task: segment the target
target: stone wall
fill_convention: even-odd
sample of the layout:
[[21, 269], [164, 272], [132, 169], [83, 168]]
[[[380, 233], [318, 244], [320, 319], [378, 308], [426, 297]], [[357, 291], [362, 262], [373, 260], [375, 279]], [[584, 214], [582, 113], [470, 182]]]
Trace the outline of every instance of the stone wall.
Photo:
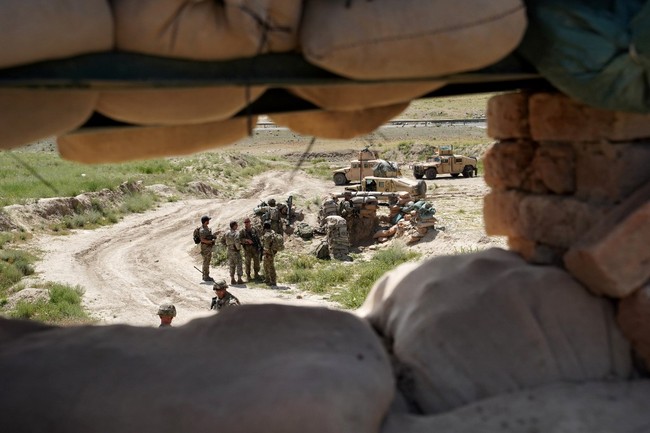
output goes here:
[[624, 300], [620, 305], [618, 319], [623, 331], [646, 361], [650, 363], [650, 320], [650, 278], [650, 115], [607, 111], [588, 107], [559, 94], [549, 93], [513, 93], [493, 97], [488, 104], [488, 134], [497, 141], [485, 155], [485, 180], [492, 190], [485, 198], [484, 211], [486, 230], [489, 235], [506, 235], [510, 248], [532, 263], [562, 266], [594, 294]]

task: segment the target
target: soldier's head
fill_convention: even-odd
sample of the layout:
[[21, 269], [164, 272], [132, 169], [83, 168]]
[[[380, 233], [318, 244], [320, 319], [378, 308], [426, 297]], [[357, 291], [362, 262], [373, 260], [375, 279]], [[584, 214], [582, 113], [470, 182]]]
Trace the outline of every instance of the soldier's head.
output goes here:
[[263, 227], [264, 230], [270, 230], [271, 228], [271, 223], [269, 221], [265, 221], [267, 222], [264, 222]]
[[172, 304], [163, 304], [159, 306], [158, 312], [161, 322], [161, 326], [170, 326], [173, 319], [176, 315], [176, 307]]
[[221, 279], [216, 281], [213, 286], [213, 289], [216, 295], [219, 299], [222, 299], [225, 295], [227, 291], [228, 286], [225, 280]]
[[346, 191], [345, 193], [344, 191], [344, 199], [347, 200], [351, 200], [352, 196], [352, 193], [350, 191]]
[[211, 218], [209, 216], [205, 215], [201, 217], [201, 221], [202, 225], [206, 225], [207, 222], [208, 224]]
[[270, 198], [267, 202], [269, 206], [273, 207], [274, 206], [276, 205], [276, 200], [274, 198]]
[[244, 222], [245, 228], [249, 229], [251, 226], [251, 222], [250, 217], [249, 219], [248, 217], [244, 219]]
[[230, 224], [229, 225], [231, 229], [236, 229], [238, 225], [236, 221], [230, 221]]

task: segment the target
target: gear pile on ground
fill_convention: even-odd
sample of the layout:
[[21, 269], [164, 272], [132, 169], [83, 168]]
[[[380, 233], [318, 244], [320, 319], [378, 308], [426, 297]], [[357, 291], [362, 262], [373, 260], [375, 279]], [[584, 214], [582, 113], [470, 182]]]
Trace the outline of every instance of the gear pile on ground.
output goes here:
[[387, 217], [383, 216], [379, 219], [392, 225], [388, 228], [374, 232], [373, 238], [380, 242], [385, 242], [394, 237], [404, 237], [408, 239], [406, 243], [415, 243], [422, 239], [427, 233], [429, 229], [434, 228], [437, 220], [434, 216], [436, 211], [432, 203], [424, 200], [412, 201], [411, 196], [407, 193], [400, 193], [394, 200], [389, 201], [389, 213]]

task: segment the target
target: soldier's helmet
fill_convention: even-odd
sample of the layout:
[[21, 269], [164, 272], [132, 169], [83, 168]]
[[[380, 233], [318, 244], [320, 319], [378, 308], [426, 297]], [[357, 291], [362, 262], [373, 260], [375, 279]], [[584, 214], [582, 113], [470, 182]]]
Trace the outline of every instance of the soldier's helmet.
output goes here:
[[177, 312], [175, 306], [172, 304], [161, 304], [158, 310], [158, 315], [161, 316], [167, 316], [176, 317]]
[[274, 206], [276, 205], [276, 200], [274, 198], [270, 198], [267, 202], [269, 206], [273, 207]]
[[225, 280], [221, 279], [222, 280], [216, 280], [213, 286], [213, 290], [223, 289], [227, 289], [228, 286]]

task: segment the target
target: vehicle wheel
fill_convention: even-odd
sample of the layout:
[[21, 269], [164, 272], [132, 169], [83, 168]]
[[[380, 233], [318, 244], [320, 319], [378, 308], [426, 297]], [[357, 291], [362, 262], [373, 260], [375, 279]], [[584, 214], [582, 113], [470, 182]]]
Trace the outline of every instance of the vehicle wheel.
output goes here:
[[423, 198], [426, 196], [427, 188], [426, 182], [422, 180], [420, 180], [419, 182], [418, 180], [417, 190], [419, 195]]
[[420, 174], [413, 173], [414, 177], [417, 179], [421, 179], [424, 177], [422, 176], [424, 175]]
[[434, 168], [428, 168], [425, 173], [427, 179], [435, 179], [437, 176], [437, 170]]
[[455, 178], [456, 178], [461, 174], [459, 173], [451, 173], [451, 176]]
[[474, 168], [471, 166], [465, 166], [465, 167], [462, 174], [463, 174], [463, 177], [469, 178], [473, 177], [474, 173]]
[[345, 175], [342, 173], [336, 173], [333, 178], [335, 185], [343, 185], [347, 183], [347, 179]]

